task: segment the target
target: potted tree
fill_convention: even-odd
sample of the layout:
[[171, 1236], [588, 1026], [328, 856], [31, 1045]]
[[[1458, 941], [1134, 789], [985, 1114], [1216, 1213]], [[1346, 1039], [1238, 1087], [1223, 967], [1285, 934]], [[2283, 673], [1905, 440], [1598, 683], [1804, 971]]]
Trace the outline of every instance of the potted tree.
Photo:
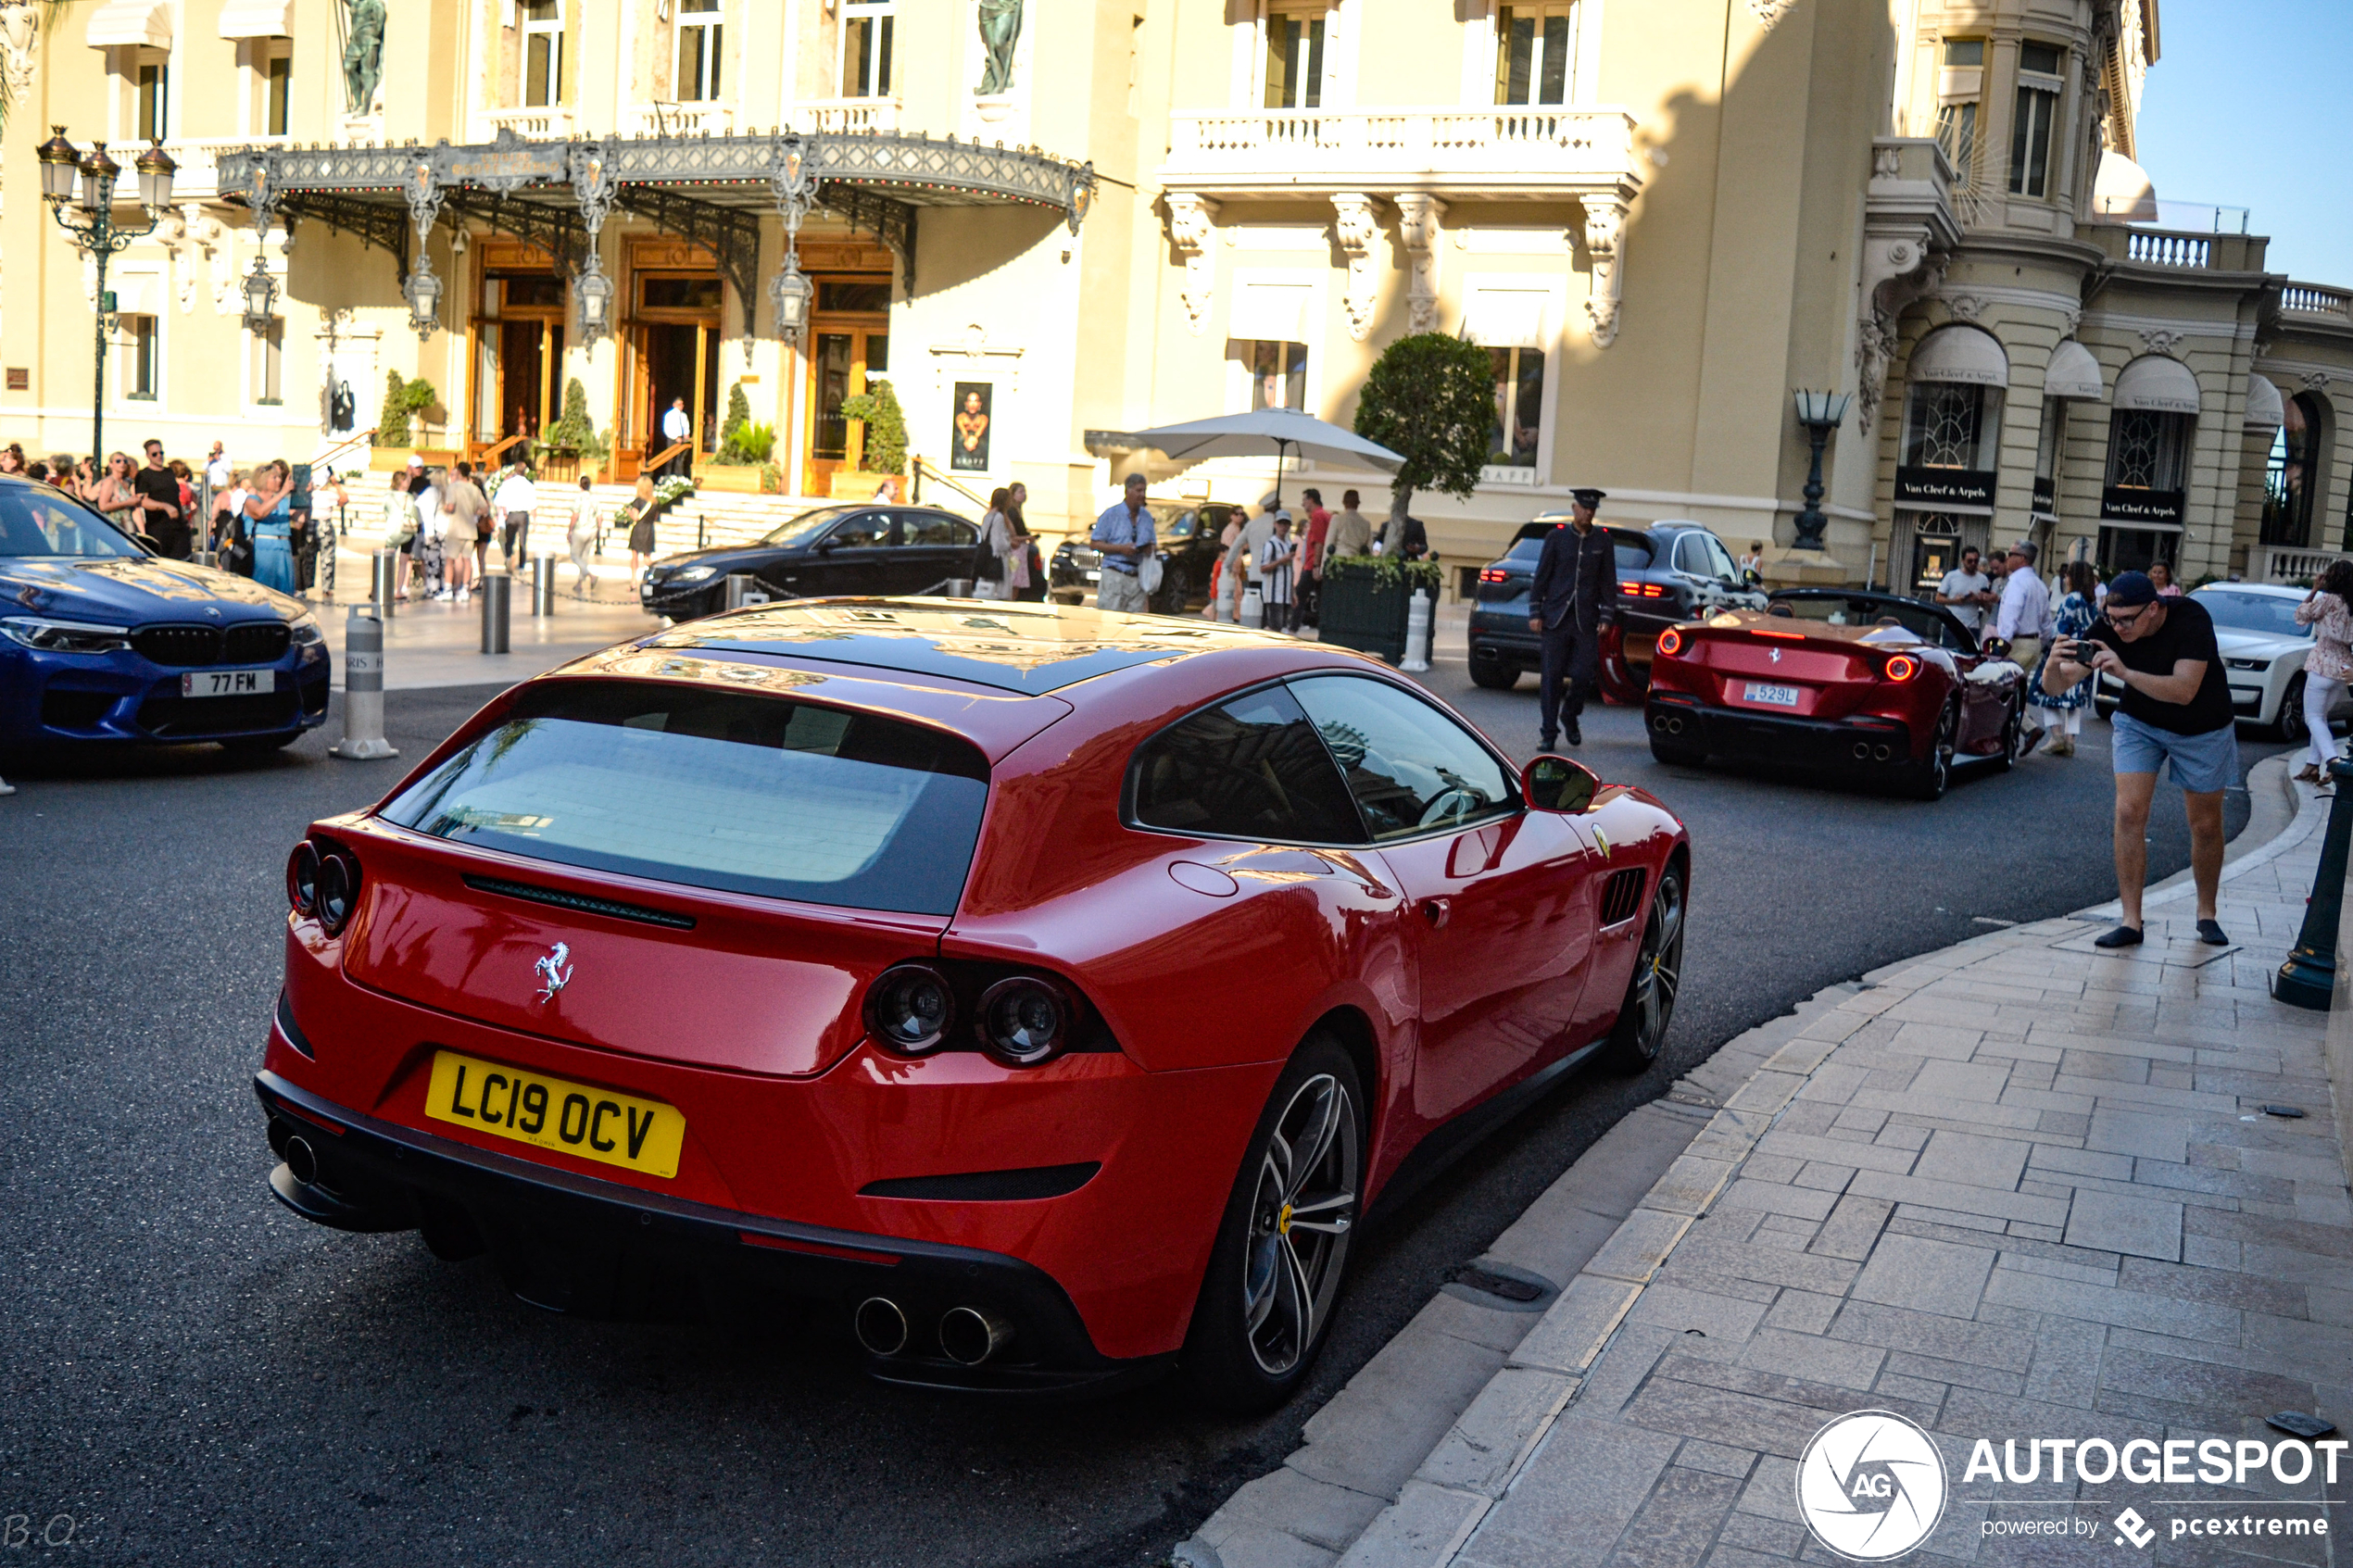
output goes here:
[[907, 433], [903, 412], [888, 380], [870, 375], [864, 392], [845, 400], [841, 410], [855, 422], [857, 462], [855, 469], [836, 470], [831, 481], [833, 496], [852, 499], [870, 498], [884, 480], [904, 476], [907, 458]]
[[1473, 494], [1487, 458], [1493, 413], [1493, 372], [1487, 349], [1435, 332], [1399, 338], [1381, 354], [1361, 391], [1354, 424], [1356, 433], [1399, 453], [1404, 459], [1391, 484], [1391, 506], [1381, 555], [1329, 558], [1322, 568], [1320, 639], [1403, 662], [1407, 653], [1406, 632], [1412, 594], [1427, 591], [1434, 602], [1443, 576], [1435, 557], [1407, 561], [1401, 553], [1412, 496], [1424, 487], [1466, 499]]

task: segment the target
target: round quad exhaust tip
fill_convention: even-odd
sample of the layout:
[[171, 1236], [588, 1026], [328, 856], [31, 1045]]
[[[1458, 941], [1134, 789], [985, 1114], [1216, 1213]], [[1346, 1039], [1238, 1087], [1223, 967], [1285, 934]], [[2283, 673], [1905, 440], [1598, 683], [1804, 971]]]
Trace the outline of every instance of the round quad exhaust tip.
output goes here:
[[1883, 762], [1889, 760], [1892, 755], [1892, 748], [1887, 744], [1880, 744], [1873, 750], [1874, 759]]
[[876, 1297], [862, 1301], [853, 1313], [853, 1331], [861, 1345], [869, 1352], [879, 1357], [894, 1356], [905, 1348], [909, 1336], [909, 1325], [905, 1314], [896, 1303], [886, 1298]]
[[1853, 746], [1852, 754], [1854, 759], [1859, 761], [1869, 759], [1870, 753], [1870, 743], [1864, 741], [1858, 741]]
[[307, 1185], [315, 1184], [320, 1172], [315, 1151], [306, 1138], [298, 1135], [290, 1135], [284, 1140], [282, 1155], [290, 1173], [300, 1183]]
[[950, 1358], [966, 1366], [979, 1366], [995, 1356], [1013, 1336], [1013, 1324], [987, 1310], [967, 1306], [950, 1309], [940, 1320], [939, 1334], [942, 1348]]

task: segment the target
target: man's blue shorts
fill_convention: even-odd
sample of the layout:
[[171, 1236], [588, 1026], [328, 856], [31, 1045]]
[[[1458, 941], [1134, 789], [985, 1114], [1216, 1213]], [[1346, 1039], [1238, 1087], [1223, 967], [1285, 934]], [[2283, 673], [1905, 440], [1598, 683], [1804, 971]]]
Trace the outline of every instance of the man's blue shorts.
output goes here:
[[2201, 734], [2181, 734], [2156, 728], [2119, 711], [2113, 715], [2111, 746], [2114, 771], [2118, 774], [2158, 772], [2160, 762], [2170, 761], [2173, 782], [2189, 793], [2213, 793], [2240, 783], [2237, 745], [2234, 724]]

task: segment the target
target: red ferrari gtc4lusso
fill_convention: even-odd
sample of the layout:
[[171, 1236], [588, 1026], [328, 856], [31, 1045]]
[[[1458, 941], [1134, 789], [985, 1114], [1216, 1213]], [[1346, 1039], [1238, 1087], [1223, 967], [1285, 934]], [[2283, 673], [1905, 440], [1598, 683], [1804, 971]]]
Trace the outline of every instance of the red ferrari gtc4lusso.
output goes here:
[[1216, 1403], [1264, 1408], [1298, 1385], [1325, 1334], [1365, 1210], [1594, 1051], [1636, 1069], [1658, 1053], [1676, 997], [1688, 878], [1687, 834], [1654, 800], [1552, 757], [1520, 770], [1441, 703], [1370, 659], [1252, 631], [1072, 608], [933, 600], [817, 600], [724, 614], [583, 659], [503, 693], [372, 809], [317, 822], [289, 859], [284, 987], [259, 1078], [281, 1201], [316, 1223], [353, 1231], [415, 1230], [444, 1259], [487, 1252], [524, 1299], [592, 1316], [658, 1318], [798, 1297], [854, 1334], [876, 1375], [901, 1383], [1018, 1392], [1113, 1386], [1176, 1363]]
[[1815, 768], [1891, 784], [1923, 799], [1941, 798], [1957, 766], [1980, 764], [2006, 771], [2022, 751], [2025, 673], [2012, 661], [1985, 655], [1975, 633], [1947, 608], [1890, 595], [1839, 589], [1795, 589], [1772, 594], [1767, 611], [1730, 610], [1669, 629], [1658, 639], [1645, 706], [1652, 751], [1661, 762], [1698, 765], [1712, 757]]

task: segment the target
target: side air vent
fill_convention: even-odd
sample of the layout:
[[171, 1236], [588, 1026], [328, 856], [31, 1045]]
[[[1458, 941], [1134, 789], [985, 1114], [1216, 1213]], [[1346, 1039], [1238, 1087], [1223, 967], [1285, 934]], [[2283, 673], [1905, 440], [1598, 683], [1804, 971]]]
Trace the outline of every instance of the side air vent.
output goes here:
[[1602, 901], [1601, 923], [1605, 926], [1618, 923], [1632, 918], [1640, 909], [1645, 884], [1645, 872], [1640, 868], [1629, 868], [1612, 874], [1604, 887]]

